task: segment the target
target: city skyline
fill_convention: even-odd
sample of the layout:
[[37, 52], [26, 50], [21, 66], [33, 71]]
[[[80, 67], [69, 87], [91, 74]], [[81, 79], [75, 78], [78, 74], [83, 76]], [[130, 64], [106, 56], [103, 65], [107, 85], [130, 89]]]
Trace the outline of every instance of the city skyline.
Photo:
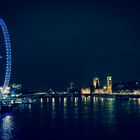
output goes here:
[[140, 21], [139, 18], [140, 10], [138, 6], [140, 2], [134, 3], [119, 1], [115, 2], [107, 1], [109, 2], [99, 1], [84, 1], [86, 0], [78, 1], [47, 1], [39, 0], [30, 1], [23, 0], [19, 1], [15, 0], [11, 2], [7, 0], [1, 2], [0, 13], [0, 17], [4, 19], [8, 27], [11, 39], [13, 59], [13, 66], [11, 82], [22, 83], [24, 87], [51, 88], [56, 89], [67, 85], [71, 82], [75, 82], [79, 87], [87, 85], [94, 75], [95, 72], [103, 77], [109, 73], [113, 76], [113, 80], [120, 81], [131, 80], [140, 80], [139, 70], [140, 70], [139, 56], [140, 48], [140, 42], [139, 35], [140, 29], [139, 25]]
[[1, 0], [0, 5], [0, 139], [5, 140], [24, 140], [28, 139], [39, 140], [43, 139], [54, 140], [58, 139], [65, 140], [84, 140], [88, 139], [101, 140], [99, 139], [112, 140], [139, 139], [140, 121], [140, 64], [139, 60], [140, 48], [140, 7], [139, 9], [140, 1], [112, 0], [21, 0]]

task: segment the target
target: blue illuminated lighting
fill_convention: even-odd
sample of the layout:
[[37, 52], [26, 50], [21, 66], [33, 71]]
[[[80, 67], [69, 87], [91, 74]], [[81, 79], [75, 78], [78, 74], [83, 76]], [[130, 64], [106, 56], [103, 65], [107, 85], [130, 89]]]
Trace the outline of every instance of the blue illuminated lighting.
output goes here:
[[11, 46], [10, 39], [7, 27], [5, 23], [1, 18], [0, 20], [0, 25], [2, 29], [4, 37], [6, 50], [6, 70], [4, 82], [3, 87], [1, 92], [4, 93], [4, 92], [6, 88], [9, 84], [10, 79], [11, 75]]

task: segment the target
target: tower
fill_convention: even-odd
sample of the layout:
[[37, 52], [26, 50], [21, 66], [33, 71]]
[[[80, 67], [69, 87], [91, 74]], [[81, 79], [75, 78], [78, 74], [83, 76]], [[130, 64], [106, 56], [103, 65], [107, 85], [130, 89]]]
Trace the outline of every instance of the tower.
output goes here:
[[98, 89], [100, 86], [99, 78], [98, 77], [94, 77], [96, 78], [93, 78], [93, 85], [95, 89]]
[[74, 82], [70, 82], [69, 86], [70, 85], [69, 89], [70, 87], [71, 91], [74, 87]]
[[108, 93], [112, 93], [112, 76], [107, 76], [107, 89]]

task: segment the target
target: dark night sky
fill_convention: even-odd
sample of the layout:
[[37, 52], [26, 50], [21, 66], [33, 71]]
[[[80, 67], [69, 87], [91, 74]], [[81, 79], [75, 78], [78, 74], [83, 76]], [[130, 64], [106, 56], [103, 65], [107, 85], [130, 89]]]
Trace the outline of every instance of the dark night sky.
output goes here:
[[11, 36], [13, 59], [12, 82], [22, 83], [24, 87], [51, 88], [57, 88], [66, 87], [70, 81], [74, 81], [76, 86], [83, 86], [87, 85], [94, 75], [95, 72], [103, 78], [105, 78], [107, 74], [112, 74], [114, 81], [129, 80], [140, 80], [140, 13], [140, 3], [136, 2], [113, 0], [108, 1], [102, 0], [91, 1], [85, 0], [78, 1], [66, 0], [62, 1], [56, 0], [32, 0], [0, 0], [0, 17], [4, 19], [7, 24]]

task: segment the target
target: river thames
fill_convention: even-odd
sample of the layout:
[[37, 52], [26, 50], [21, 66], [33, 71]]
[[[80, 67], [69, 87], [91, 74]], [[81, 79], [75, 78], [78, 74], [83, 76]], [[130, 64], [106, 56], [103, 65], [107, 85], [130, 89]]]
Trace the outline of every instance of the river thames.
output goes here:
[[44, 98], [38, 99], [37, 103], [29, 104], [21, 104], [17, 106], [9, 112], [0, 114], [0, 139], [3, 140], [59, 140], [57, 139], [64, 140], [84, 140], [89, 139], [98, 140], [102, 139], [106, 140], [111, 139], [115, 140], [124, 139], [124, 140], [129, 139], [139, 139], [140, 127], [140, 99], [132, 98], [128, 100], [116, 100], [113, 98], [89, 97], [70, 97], [64, 98], [58, 97], [60, 98]]

